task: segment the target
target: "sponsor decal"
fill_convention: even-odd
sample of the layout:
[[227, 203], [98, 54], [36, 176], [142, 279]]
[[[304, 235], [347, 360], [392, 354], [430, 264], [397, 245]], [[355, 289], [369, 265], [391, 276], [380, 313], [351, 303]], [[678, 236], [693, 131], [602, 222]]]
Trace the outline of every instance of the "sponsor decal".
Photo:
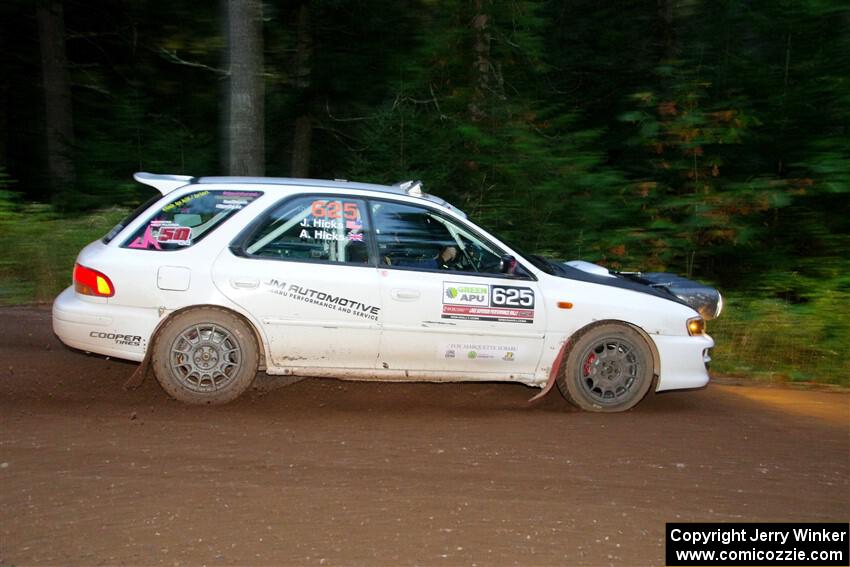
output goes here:
[[244, 192], [224, 191], [215, 195], [216, 199], [216, 203], [215, 208], [221, 210], [239, 210], [261, 195], [259, 192]]
[[221, 202], [217, 203], [215, 206], [216, 209], [229, 210], [238, 210], [248, 204], [247, 200], [226, 199]]
[[370, 320], [379, 321], [381, 307], [368, 304], [339, 295], [335, 295], [296, 284], [289, 284], [276, 279], [271, 279], [263, 284], [268, 292], [297, 301], [312, 304], [335, 311]]
[[517, 356], [521, 355], [521, 349], [518, 345], [510, 344], [466, 343], [444, 343], [439, 345], [437, 350], [438, 358], [450, 359], [459, 358], [465, 358], [471, 361], [477, 361], [506, 362], [511, 363], [515, 361]]
[[[182, 246], [192, 246], [191, 228], [179, 225], [173, 221], [160, 218], [150, 221], [142, 236], [136, 238], [126, 247], [138, 249], [150, 249], [163, 250], [161, 243]], [[241, 209], [257, 197], [261, 196], [262, 192], [246, 192], [234, 191], [212, 192], [205, 190], [193, 193], [164, 206], [158, 216], [172, 217], [176, 214], [189, 212], [192, 208], [185, 206], [198, 199], [209, 195], [214, 198], [214, 208], [223, 211], [235, 211]], [[209, 214], [213, 209], [207, 210], [209, 204], [203, 204], [201, 214]]]
[[[233, 191], [224, 191], [220, 193], [223, 197], [232, 198], [239, 198], [252, 200], [262, 195], [262, 192], [255, 192]], [[249, 201], [245, 201], [246, 205]]]
[[141, 346], [142, 337], [137, 335], [132, 335], [121, 333], [113, 333], [97, 331], [90, 331], [89, 336], [93, 338], [113, 341], [115, 345], [134, 346]]
[[285, 295], [286, 289], [286, 283], [280, 281], [276, 279], [270, 279], [265, 285], [267, 286], [267, 290], [271, 293], [279, 295]]
[[443, 282], [443, 304], [458, 305], [489, 305], [489, 285], [472, 285], [464, 283], [448, 282]]
[[154, 221], [150, 224], [156, 230], [156, 241], [162, 243], [169, 243], [186, 246], [191, 245], [191, 228], [182, 226], [166, 221]]
[[188, 195], [182, 198], [163, 207], [162, 212], [169, 212], [176, 208], [182, 207], [184, 205], [198, 198], [208, 195], [210, 191], [201, 191]]
[[453, 282], [443, 282], [442, 318], [466, 320], [474, 320], [525, 323], [533, 323], [535, 302], [535, 295], [532, 288], [520, 286], [488, 285], [475, 285]]
[[506, 322], [533, 323], [534, 311], [522, 309], [506, 309], [486, 307], [473, 307], [467, 306], [443, 305], [442, 318], [465, 320], [476, 320]]
[[160, 243], [166, 243], [187, 246], [191, 246], [191, 228], [181, 226], [170, 221], [162, 220], [153, 220], [146, 228], [144, 234], [131, 242], [127, 247], [138, 249], [151, 249], [162, 250]]
[[133, 240], [128, 246], [128, 248], [141, 249], [148, 249], [153, 248], [157, 250], [162, 250], [161, 246], [157, 241], [153, 234], [153, 222], [147, 226], [143, 235]]

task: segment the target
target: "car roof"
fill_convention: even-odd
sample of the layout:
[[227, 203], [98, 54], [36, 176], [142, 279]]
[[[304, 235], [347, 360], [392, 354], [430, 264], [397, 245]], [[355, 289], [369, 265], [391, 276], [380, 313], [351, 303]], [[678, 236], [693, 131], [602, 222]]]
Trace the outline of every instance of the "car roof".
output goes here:
[[210, 184], [225, 184], [229, 185], [240, 184], [263, 185], [267, 186], [272, 185], [339, 189], [344, 190], [356, 190], [377, 192], [422, 199], [452, 211], [458, 215], [465, 218], [466, 214], [443, 199], [421, 191], [422, 181], [407, 181], [389, 185], [355, 182], [342, 179], [328, 180], [305, 178], [270, 177], [248, 176], [211, 176], [195, 177], [179, 175], [138, 172], [133, 176], [137, 181], [151, 186], [160, 191], [163, 195], [179, 187], [185, 187], [189, 185]]
[[328, 188], [364, 190], [405, 194], [401, 187], [367, 183], [355, 182], [341, 179], [327, 180], [304, 178], [264, 177], [234, 176], [206, 176], [193, 179], [193, 183], [204, 184], [248, 184], [281, 185]]

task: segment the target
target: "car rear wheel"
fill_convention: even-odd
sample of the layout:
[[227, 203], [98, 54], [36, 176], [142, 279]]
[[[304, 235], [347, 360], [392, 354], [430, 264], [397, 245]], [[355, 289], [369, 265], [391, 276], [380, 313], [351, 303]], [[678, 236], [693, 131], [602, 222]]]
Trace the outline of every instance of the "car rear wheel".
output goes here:
[[654, 378], [652, 352], [644, 338], [635, 330], [623, 324], [609, 323], [590, 328], [577, 337], [557, 378], [557, 384], [563, 396], [573, 404], [586, 411], [605, 412], [625, 411], [635, 406], [649, 391]]
[[234, 400], [251, 385], [257, 372], [259, 356], [256, 338], [252, 330], [241, 318], [225, 310], [214, 308], [200, 308], [179, 313], [167, 321], [155, 340], [152, 362], [155, 376], [164, 390], [175, 399], [189, 404], [223, 404]]

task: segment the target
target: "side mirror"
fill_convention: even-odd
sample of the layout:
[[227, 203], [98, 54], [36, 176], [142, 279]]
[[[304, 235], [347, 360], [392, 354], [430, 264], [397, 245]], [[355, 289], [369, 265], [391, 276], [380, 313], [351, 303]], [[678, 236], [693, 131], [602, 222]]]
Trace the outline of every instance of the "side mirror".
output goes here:
[[517, 261], [515, 257], [508, 254], [504, 254], [500, 259], [500, 273], [512, 275], [514, 274], [517, 266]]

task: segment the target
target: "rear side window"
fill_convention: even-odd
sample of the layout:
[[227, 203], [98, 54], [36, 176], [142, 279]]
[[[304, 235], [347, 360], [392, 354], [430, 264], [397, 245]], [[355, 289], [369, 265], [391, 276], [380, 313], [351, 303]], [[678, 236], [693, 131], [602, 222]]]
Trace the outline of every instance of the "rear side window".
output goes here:
[[201, 240], [219, 226], [228, 218], [260, 196], [262, 192], [255, 191], [207, 190], [200, 190], [173, 199], [161, 208], [121, 246], [125, 248], [168, 251], [186, 248]]
[[127, 216], [112, 228], [109, 233], [103, 237], [102, 241], [105, 245], [113, 240], [121, 231], [161, 198], [161, 195], [158, 193], [140, 205]]

